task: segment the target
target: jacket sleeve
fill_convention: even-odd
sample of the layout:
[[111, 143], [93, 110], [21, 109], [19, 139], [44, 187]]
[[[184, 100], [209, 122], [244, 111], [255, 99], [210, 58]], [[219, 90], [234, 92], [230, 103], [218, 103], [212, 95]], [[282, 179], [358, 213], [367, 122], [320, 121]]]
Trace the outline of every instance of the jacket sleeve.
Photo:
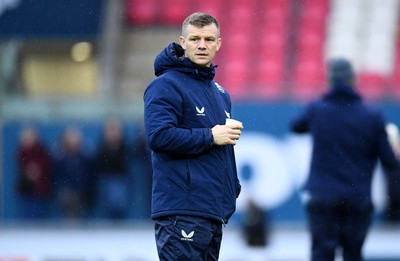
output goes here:
[[388, 214], [392, 213], [400, 213], [398, 209], [400, 206], [400, 162], [396, 157], [393, 150], [389, 143], [388, 138], [387, 132], [386, 132], [383, 118], [379, 114], [377, 118], [378, 145], [378, 155], [386, 177], [387, 183], [386, 181], [387, 186], [388, 204], [387, 208]]
[[389, 143], [388, 137], [387, 133], [385, 129], [385, 125], [383, 117], [379, 113], [376, 116], [376, 122], [377, 140], [378, 156], [383, 168], [384, 168], [385, 172], [388, 176], [388, 179], [398, 184], [400, 188], [400, 166], [398, 161]]
[[146, 135], [149, 146], [155, 153], [192, 154], [200, 154], [210, 149], [213, 144], [213, 136], [210, 128], [183, 128], [179, 126], [182, 119], [184, 107], [182, 94], [170, 83], [163, 79], [158, 78], [148, 86], [144, 95], [144, 119]]
[[290, 125], [290, 129], [292, 132], [299, 133], [306, 133], [310, 131], [310, 127], [311, 109], [311, 105], [308, 105], [305, 110], [295, 118], [291, 121]]

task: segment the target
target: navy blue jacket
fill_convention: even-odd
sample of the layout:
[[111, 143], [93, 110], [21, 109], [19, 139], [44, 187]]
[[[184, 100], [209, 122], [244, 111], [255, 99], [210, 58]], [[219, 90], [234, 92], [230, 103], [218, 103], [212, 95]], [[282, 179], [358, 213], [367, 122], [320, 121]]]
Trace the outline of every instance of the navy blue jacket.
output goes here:
[[376, 164], [379, 159], [391, 180], [397, 172], [397, 163], [393, 152], [390, 147], [385, 129], [385, 123], [381, 113], [367, 106], [351, 86], [340, 84], [332, 87], [330, 91], [320, 99], [309, 104], [303, 113], [291, 123], [291, 130], [298, 133], [310, 132], [313, 139], [313, 147], [310, 173], [305, 185], [305, 190], [310, 192], [312, 198], [328, 201], [345, 200], [360, 203], [371, 203], [371, 181]]
[[202, 217], [227, 223], [229, 219], [235, 210], [236, 200], [240, 190], [236, 169], [233, 145], [219, 146], [213, 145], [213, 140], [211, 128], [218, 124], [223, 125], [231, 112], [231, 106], [230, 97], [226, 91], [213, 80], [215, 73], [215, 67], [198, 67], [188, 59], [184, 57], [184, 52], [180, 45], [171, 42], [157, 57], [154, 64], [156, 77], [148, 86], [144, 95], [144, 116], [146, 136], [152, 153], [153, 176], [152, 187], [152, 219], [169, 215], [189, 215]]

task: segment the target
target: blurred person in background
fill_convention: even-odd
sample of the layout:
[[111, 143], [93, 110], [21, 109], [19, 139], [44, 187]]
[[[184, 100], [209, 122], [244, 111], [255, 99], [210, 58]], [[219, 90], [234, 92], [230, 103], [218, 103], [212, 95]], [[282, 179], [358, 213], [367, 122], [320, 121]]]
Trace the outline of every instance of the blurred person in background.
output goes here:
[[243, 223], [243, 232], [247, 245], [253, 247], [264, 247], [268, 244], [269, 230], [267, 219], [267, 214], [265, 210], [261, 207], [257, 205], [256, 201], [250, 198], [247, 202], [246, 209], [244, 214]]
[[152, 155], [153, 176], [152, 185], [152, 211], [151, 216], [155, 221], [155, 234], [158, 253], [160, 260], [218, 260], [222, 237], [222, 225], [227, 223], [236, 208], [236, 199], [241, 191], [237, 173], [233, 146], [241, 136], [242, 124], [225, 125], [226, 119], [231, 117], [231, 103], [229, 94], [218, 84], [214, 81], [215, 69], [212, 61], [221, 44], [219, 23], [213, 16], [203, 13], [194, 13], [185, 19], [182, 26], [182, 34], [179, 39], [180, 44], [170, 43], [156, 58], [154, 64], [156, 79], [149, 84], [144, 95], [144, 116], [146, 136]]
[[106, 121], [104, 125], [102, 141], [99, 149], [96, 154], [94, 163], [95, 179], [97, 181], [98, 195], [98, 204], [103, 217], [113, 219], [122, 219], [127, 217], [128, 203], [128, 190], [129, 182], [128, 178], [129, 170], [129, 155], [124, 140], [123, 126], [120, 120], [112, 118]]
[[87, 217], [91, 195], [90, 194], [92, 185], [91, 182], [91, 158], [85, 153], [82, 142], [82, 135], [78, 127], [72, 126], [68, 126], [64, 131], [61, 140], [61, 148], [54, 161], [55, 163], [54, 172], [55, 190], [57, 202], [61, 210], [62, 217], [68, 220], [75, 220]]
[[[387, 188], [389, 195], [386, 207], [384, 213], [383, 217], [386, 222], [391, 223], [396, 223], [400, 222], [400, 180], [394, 177], [387, 180]], [[390, 144], [393, 150], [398, 161], [400, 162], [400, 134], [399, 129], [396, 124], [392, 123], [386, 123], [386, 129], [388, 136]]]
[[372, 220], [373, 207], [371, 197], [371, 188], [372, 178], [376, 165], [379, 160], [389, 180], [398, 180], [399, 170], [399, 165], [390, 146], [385, 128], [385, 120], [380, 112], [367, 106], [355, 89], [355, 74], [349, 60], [339, 58], [328, 61], [328, 78], [331, 89], [318, 100], [310, 103], [300, 115], [291, 122], [291, 130], [296, 133], [310, 133], [313, 139], [313, 148], [310, 172], [304, 188], [304, 196], [312, 242], [311, 260], [318, 261], [322, 260], [326, 261], [335, 260], [335, 251], [341, 249], [344, 261], [357, 261], [362, 260], [362, 248]]
[[20, 134], [19, 143], [17, 151], [18, 170], [17, 183], [17, 191], [21, 201], [22, 201], [22, 217], [25, 219], [42, 219], [48, 217], [48, 211], [47, 207], [51, 188], [51, 177], [52, 163], [49, 151], [48, 150], [40, 139], [37, 131], [33, 126], [28, 126], [23, 128]]

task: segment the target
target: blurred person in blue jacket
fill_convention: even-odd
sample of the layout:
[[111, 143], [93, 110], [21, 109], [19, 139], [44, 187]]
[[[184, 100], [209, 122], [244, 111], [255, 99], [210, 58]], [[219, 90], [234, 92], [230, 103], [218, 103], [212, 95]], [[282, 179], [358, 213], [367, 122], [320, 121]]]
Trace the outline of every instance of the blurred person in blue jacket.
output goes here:
[[255, 200], [251, 198], [249, 198], [246, 205], [246, 209], [244, 213], [242, 231], [247, 245], [251, 247], [264, 247], [268, 244], [269, 236], [269, 225], [267, 211], [263, 208], [257, 204]]
[[67, 220], [74, 220], [86, 218], [88, 213], [89, 193], [93, 184], [90, 184], [91, 166], [91, 160], [88, 154], [84, 151], [82, 139], [82, 134], [78, 127], [72, 126], [68, 126], [64, 131], [61, 140], [61, 145], [60, 150], [55, 157], [54, 174], [56, 200], [60, 208], [62, 217]]
[[171, 43], [156, 57], [154, 65], [156, 78], [148, 86], [144, 95], [144, 116], [146, 137], [152, 153], [153, 176], [152, 185], [152, 211], [151, 216], [155, 221], [155, 237], [160, 260], [218, 260], [222, 236], [222, 224], [226, 224], [235, 210], [237, 198], [240, 192], [240, 184], [238, 179], [233, 147], [241, 135], [242, 124], [225, 125], [225, 120], [231, 116], [231, 102], [229, 94], [219, 84], [214, 81], [215, 67], [211, 62], [221, 45], [219, 22], [212, 16], [204, 13], [194, 13], [185, 19], [182, 26], [182, 34], [179, 39], [180, 44]]
[[351, 63], [345, 59], [337, 58], [328, 61], [328, 78], [331, 89], [319, 99], [310, 103], [302, 113], [291, 122], [291, 131], [298, 133], [310, 133], [313, 139], [313, 149], [309, 176], [305, 184], [305, 200], [312, 242], [311, 260], [318, 261], [322, 260], [326, 261], [335, 260], [335, 251], [341, 249], [344, 261], [357, 261], [362, 260], [362, 248], [372, 220], [373, 207], [371, 197], [371, 186], [373, 174], [379, 160], [390, 182], [398, 182], [399, 168], [398, 163], [388, 141], [388, 137], [385, 128], [385, 120], [380, 112], [366, 105], [355, 89], [355, 75]]

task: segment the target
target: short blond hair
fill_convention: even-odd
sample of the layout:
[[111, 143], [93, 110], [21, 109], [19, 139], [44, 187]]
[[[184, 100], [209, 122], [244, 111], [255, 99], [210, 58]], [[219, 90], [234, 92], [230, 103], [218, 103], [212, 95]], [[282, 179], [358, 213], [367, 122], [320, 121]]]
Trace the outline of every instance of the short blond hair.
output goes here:
[[209, 14], [201, 12], [197, 12], [190, 15], [183, 21], [182, 28], [182, 36], [186, 36], [186, 30], [188, 25], [192, 25], [198, 28], [202, 28], [203, 27], [214, 23], [218, 29], [217, 34], [218, 38], [220, 34], [220, 26], [218, 21], [216, 18]]

